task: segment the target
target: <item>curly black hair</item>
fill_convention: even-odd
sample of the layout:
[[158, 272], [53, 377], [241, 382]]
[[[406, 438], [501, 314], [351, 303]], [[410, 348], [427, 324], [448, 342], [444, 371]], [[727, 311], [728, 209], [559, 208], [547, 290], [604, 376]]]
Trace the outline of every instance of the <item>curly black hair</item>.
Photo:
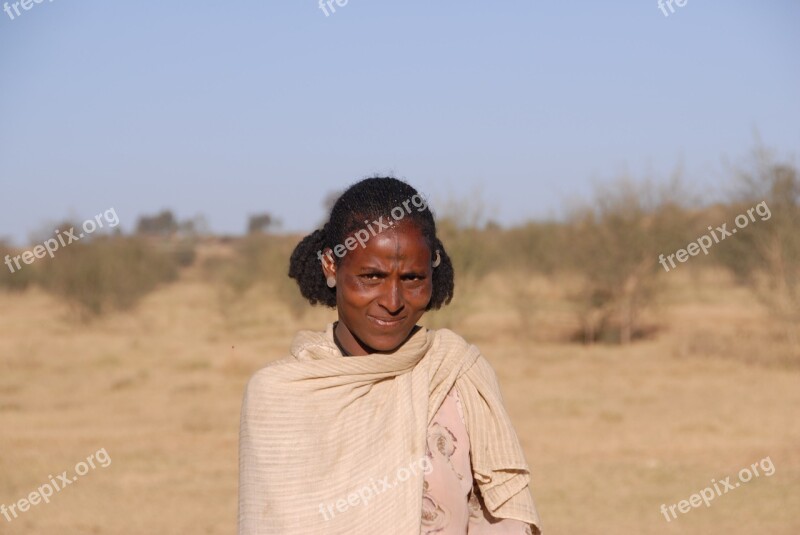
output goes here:
[[[439, 250], [441, 262], [433, 271], [432, 282], [432, 296], [426, 310], [438, 309], [452, 300], [454, 289], [454, 272], [452, 263], [442, 243], [436, 236], [436, 225], [433, 214], [416, 189], [402, 180], [391, 177], [375, 177], [362, 180], [352, 185], [338, 198], [333, 206], [327, 223], [302, 239], [295, 248], [291, 256], [288, 275], [296, 281], [303, 296], [313, 305], [318, 303], [333, 308], [337, 305], [335, 288], [328, 288], [318, 253], [344, 243], [345, 239], [360, 230], [368, 228], [375, 234], [375, 227], [372, 223], [382, 218], [387, 221], [406, 219], [416, 224], [421, 231], [431, 251]], [[404, 213], [399, 218], [392, 215], [398, 212], [398, 206]], [[337, 266], [342, 259], [331, 254]], [[412, 209], [410, 205], [412, 198], [414, 203]]]

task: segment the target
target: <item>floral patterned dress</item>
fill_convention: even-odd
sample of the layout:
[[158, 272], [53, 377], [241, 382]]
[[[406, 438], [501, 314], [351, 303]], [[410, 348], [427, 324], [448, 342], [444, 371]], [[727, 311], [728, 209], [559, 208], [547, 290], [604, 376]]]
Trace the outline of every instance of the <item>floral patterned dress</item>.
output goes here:
[[538, 529], [518, 520], [510, 519], [494, 519], [486, 510], [477, 485], [473, 480], [470, 459], [470, 444], [460, 400], [454, 387], [448, 394], [428, 428], [427, 441], [427, 455], [434, 469], [424, 476], [421, 535], [532, 535], [540, 533]]

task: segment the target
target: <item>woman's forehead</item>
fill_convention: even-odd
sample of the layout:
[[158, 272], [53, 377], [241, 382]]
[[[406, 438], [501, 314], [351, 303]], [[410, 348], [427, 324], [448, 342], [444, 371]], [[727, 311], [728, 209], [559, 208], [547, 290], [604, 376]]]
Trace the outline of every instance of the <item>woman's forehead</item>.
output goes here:
[[404, 259], [425, 261], [430, 254], [428, 245], [421, 231], [415, 225], [407, 225], [403, 227], [396, 227], [376, 235], [366, 242], [363, 248], [359, 246], [349, 253], [354, 259], [362, 263], [371, 259], [378, 260], [400, 260]]

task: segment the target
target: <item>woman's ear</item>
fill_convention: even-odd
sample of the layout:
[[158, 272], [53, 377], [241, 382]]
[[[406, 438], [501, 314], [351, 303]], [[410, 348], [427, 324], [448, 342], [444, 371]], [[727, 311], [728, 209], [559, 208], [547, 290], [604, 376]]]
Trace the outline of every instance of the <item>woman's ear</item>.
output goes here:
[[335, 279], [336, 275], [336, 267], [335, 263], [333, 259], [333, 250], [329, 247], [323, 250], [321, 258], [321, 265], [323, 272], [324, 277], [327, 279], [331, 277]]

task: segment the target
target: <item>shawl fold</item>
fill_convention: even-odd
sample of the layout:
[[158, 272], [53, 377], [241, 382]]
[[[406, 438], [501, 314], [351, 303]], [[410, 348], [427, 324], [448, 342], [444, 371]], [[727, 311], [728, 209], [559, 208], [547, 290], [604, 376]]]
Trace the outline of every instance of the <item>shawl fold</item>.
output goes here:
[[505, 410], [494, 371], [476, 347], [448, 329], [428, 330], [422, 327], [394, 352], [344, 358], [334, 342], [332, 322], [324, 332], [302, 331], [295, 336], [289, 356], [268, 365], [255, 373], [246, 386], [241, 414], [239, 456], [239, 535], [306, 534], [419, 534], [421, 526], [422, 488], [427, 428], [451, 388], [456, 387], [461, 398], [470, 440], [473, 473], [489, 512], [496, 518], [512, 518], [541, 526], [529, 487], [530, 475], [519, 441]]

